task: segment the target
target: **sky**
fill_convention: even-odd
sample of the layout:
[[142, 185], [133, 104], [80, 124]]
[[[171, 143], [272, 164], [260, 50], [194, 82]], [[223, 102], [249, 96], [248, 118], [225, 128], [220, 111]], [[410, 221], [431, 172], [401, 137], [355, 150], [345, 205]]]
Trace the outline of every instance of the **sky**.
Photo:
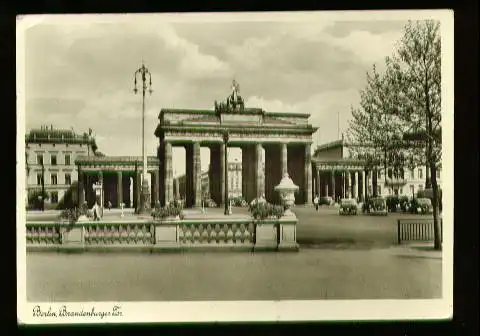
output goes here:
[[[155, 155], [158, 142], [154, 134], [161, 108], [213, 109], [214, 100], [223, 101], [230, 93], [233, 78], [239, 83], [246, 107], [261, 108], [269, 112], [294, 112], [311, 114], [310, 123], [320, 129], [313, 135], [314, 145], [339, 139], [338, 135], [346, 131], [350, 117], [350, 108], [358, 106], [361, 91], [365, 86], [366, 74], [374, 64], [381, 68], [385, 58], [394, 52], [395, 44], [401, 38], [406, 21], [386, 20], [353, 21], [316, 19], [287, 21], [279, 21], [268, 15], [262, 20], [237, 19], [232, 21], [221, 15], [212, 15], [202, 20], [172, 20], [162, 16], [145, 16], [122, 15], [107, 19], [97, 16], [79, 20], [39, 19], [25, 30], [25, 78], [24, 86], [26, 131], [45, 125], [85, 132], [92, 128], [100, 151], [108, 155], [141, 155], [141, 96], [133, 93], [134, 72], [142, 65], [142, 59], [152, 75], [152, 95], [146, 98], [146, 147], [148, 155]], [[185, 171], [184, 150], [175, 148], [173, 154], [175, 176]], [[202, 168], [207, 169], [209, 156], [208, 149], [202, 149]], [[231, 160], [239, 158], [240, 151], [229, 153]]]

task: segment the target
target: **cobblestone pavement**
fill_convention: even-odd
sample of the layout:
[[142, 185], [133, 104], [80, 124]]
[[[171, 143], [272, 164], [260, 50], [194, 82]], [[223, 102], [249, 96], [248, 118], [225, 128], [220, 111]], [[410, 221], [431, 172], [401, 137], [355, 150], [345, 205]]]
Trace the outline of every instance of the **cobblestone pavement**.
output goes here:
[[237, 253], [233, 252], [145, 254], [114, 253], [106, 254], [85, 253], [81, 254], [27, 253], [27, 300], [32, 301], [119, 301], [240, 300], [331, 299], [428, 299], [441, 297], [441, 282], [442, 262], [440, 252], [400, 247], [367, 250], [353, 249], [304, 248], [296, 253]]

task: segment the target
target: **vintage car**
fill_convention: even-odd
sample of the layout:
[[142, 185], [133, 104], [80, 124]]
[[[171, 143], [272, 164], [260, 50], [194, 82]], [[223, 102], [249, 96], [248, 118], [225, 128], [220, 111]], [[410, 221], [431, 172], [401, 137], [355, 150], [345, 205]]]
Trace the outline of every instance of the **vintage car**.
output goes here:
[[423, 214], [432, 214], [433, 212], [433, 208], [431, 200], [428, 198], [418, 198], [416, 199], [417, 203], [417, 208], [413, 210], [416, 210], [416, 213]]
[[358, 205], [355, 199], [345, 198], [341, 199], [339, 207], [339, 215], [357, 215], [357, 209]]
[[319, 201], [319, 205], [333, 205], [335, 203], [332, 197], [328, 196], [323, 196], [325, 197], [320, 197]]
[[363, 212], [368, 214], [375, 215], [382, 215], [386, 216], [388, 213], [387, 209], [386, 200], [382, 197], [372, 197], [365, 201], [363, 205]]

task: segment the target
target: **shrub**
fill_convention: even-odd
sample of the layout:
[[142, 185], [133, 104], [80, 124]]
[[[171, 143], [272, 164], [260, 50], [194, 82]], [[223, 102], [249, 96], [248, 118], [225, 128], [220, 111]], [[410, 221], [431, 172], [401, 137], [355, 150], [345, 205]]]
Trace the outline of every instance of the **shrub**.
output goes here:
[[284, 207], [279, 205], [275, 205], [265, 202], [261, 203], [257, 202], [257, 203], [250, 204], [249, 209], [249, 211], [254, 218], [257, 219], [261, 219], [259, 220], [266, 219], [272, 217], [280, 218], [283, 216], [284, 212]]
[[389, 212], [396, 212], [397, 210], [397, 206], [399, 203], [399, 197], [396, 195], [390, 195], [386, 197], [386, 202], [387, 208]]
[[162, 220], [169, 217], [175, 217], [179, 216], [182, 220], [183, 218], [182, 208], [178, 202], [172, 202], [172, 203], [164, 207], [158, 206], [158, 204], [152, 212], [152, 217], [156, 220]]
[[400, 208], [402, 212], [406, 212], [408, 209], [409, 202], [409, 198], [406, 196], [400, 196], [399, 198], [399, 202]]

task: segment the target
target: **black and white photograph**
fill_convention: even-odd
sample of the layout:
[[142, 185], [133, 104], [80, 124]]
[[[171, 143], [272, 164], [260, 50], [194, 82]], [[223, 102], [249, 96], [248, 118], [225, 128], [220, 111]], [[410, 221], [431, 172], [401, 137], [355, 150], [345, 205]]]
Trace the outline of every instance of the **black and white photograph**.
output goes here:
[[452, 10], [410, 11], [135, 14], [32, 15], [17, 17], [17, 246], [18, 319], [21, 324], [234, 321], [370, 320], [441, 319], [453, 316], [453, 14]]

